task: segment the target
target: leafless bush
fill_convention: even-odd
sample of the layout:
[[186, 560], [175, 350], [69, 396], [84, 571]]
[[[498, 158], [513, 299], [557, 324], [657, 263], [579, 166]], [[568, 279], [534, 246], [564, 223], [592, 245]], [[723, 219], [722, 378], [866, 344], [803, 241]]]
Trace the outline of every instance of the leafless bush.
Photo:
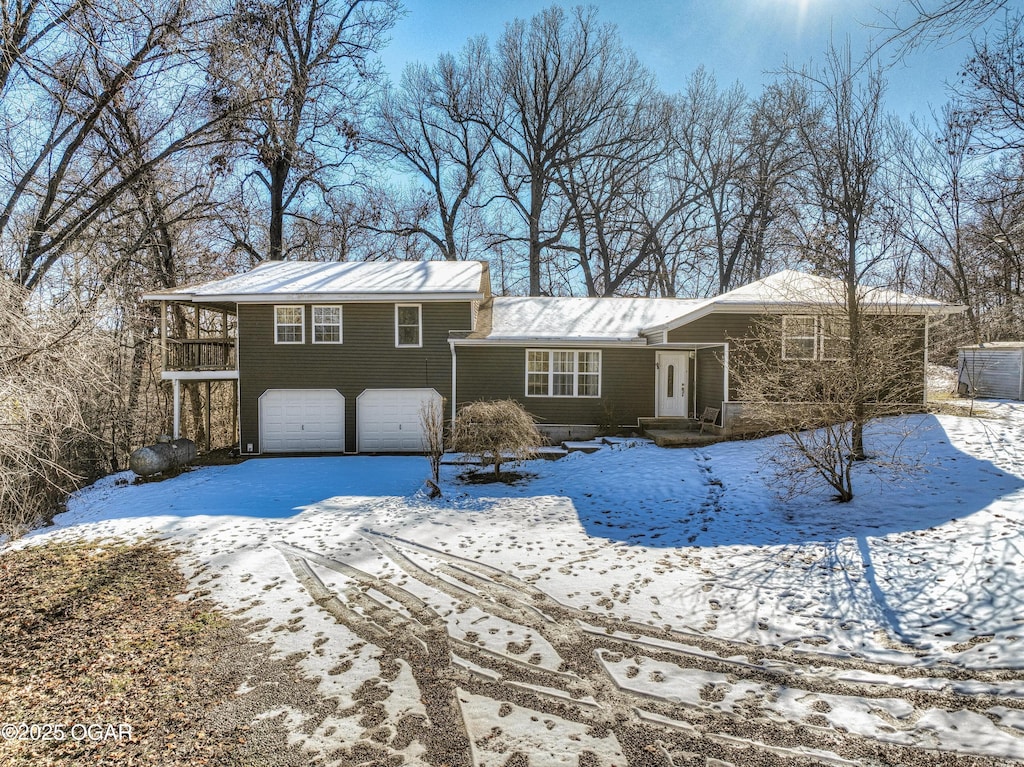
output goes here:
[[440, 470], [441, 462], [444, 452], [444, 432], [445, 426], [444, 407], [445, 399], [433, 397], [422, 403], [419, 413], [424, 436], [424, 449], [430, 465], [431, 473], [431, 497], [441, 496], [440, 483]]
[[501, 465], [506, 462], [526, 460], [532, 457], [543, 440], [531, 416], [514, 400], [472, 402], [460, 408], [456, 416], [451, 438], [453, 449], [478, 456], [482, 464], [493, 463], [496, 479], [501, 477]]
[[79, 486], [83, 480], [101, 475], [107, 468], [108, 447], [103, 438], [104, 426], [109, 420], [110, 388], [107, 374], [114, 351], [109, 335], [78, 320], [69, 321], [55, 310], [35, 311], [28, 307], [27, 294], [6, 280], [0, 280], [0, 535], [16, 535], [50, 518], [67, 493]]
[[[854, 497], [852, 468], [865, 457], [861, 436], [867, 422], [923, 408], [922, 320], [891, 313], [859, 318], [855, 357], [850, 351], [849, 324], [844, 309], [817, 308], [813, 318], [816, 336], [808, 346], [806, 356], [784, 351], [784, 317], [762, 318], [751, 338], [737, 340], [733, 346], [734, 373], [745, 416], [757, 430], [786, 436], [782, 448], [768, 457], [777, 466], [781, 492], [787, 496], [814, 489], [815, 478], [822, 479], [837, 492], [837, 500], [848, 501]], [[874, 460], [899, 469], [900, 461], [896, 454], [869, 456]], [[823, 334], [822, 328], [839, 328], [844, 330]]]

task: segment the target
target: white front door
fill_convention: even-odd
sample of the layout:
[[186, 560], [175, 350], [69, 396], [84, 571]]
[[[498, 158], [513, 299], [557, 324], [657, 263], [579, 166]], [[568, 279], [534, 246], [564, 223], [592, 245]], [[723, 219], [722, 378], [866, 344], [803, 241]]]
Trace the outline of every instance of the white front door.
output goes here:
[[688, 352], [659, 352], [657, 360], [658, 370], [657, 380], [658, 384], [658, 409], [657, 416], [662, 417], [686, 417], [688, 413], [687, 400], [688, 360], [689, 356]]

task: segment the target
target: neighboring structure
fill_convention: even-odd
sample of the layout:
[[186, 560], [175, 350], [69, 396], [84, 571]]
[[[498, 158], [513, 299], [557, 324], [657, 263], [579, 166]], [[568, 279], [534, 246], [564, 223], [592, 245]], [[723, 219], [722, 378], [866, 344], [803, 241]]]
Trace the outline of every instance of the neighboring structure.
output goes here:
[[[719, 427], [728, 431], [742, 406], [730, 400], [729, 340], [748, 337], [757, 316], [784, 314], [784, 344], [793, 360], [823, 358], [823, 307], [834, 306], [837, 282], [789, 270], [711, 299], [492, 297], [486, 264], [479, 262], [268, 262], [243, 275], [145, 296], [162, 304], [164, 378], [175, 382], [175, 432], [181, 381], [238, 379], [239, 445], [243, 454], [282, 452], [397, 452], [421, 450], [420, 407], [424, 399], [444, 397], [453, 416], [460, 403], [486, 399], [516, 398], [538, 419], [541, 430], [560, 439], [588, 436], [612, 414], [620, 425], [637, 426], [644, 418], [692, 418], [709, 406], [720, 410]], [[923, 402], [929, 318], [959, 311], [961, 307], [883, 290], [869, 290], [861, 301], [866, 310], [920, 317], [920, 367], [907, 373], [918, 379]], [[190, 304], [193, 309], [235, 314], [237, 339], [177, 339], [167, 336], [168, 303]]]
[[958, 382], [961, 393], [973, 396], [1024, 400], [1024, 342], [992, 342], [983, 344], [958, 348]]

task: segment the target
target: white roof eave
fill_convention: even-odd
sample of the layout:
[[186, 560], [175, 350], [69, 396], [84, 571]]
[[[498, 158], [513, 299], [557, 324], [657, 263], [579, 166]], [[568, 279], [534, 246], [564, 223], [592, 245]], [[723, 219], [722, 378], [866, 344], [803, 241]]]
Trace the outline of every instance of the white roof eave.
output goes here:
[[632, 337], [628, 338], [614, 337], [574, 337], [570, 336], [556, 337], [547, 336], [541, 337], [515, 337], [505, 336], [496, 338], [491, 336], [484, 338], [457, 338], [449, 339], [452, 344], [459, 346], [486, 346], [490, 345], [539, 346], [615, 346], [644, 347], [648, 346], [647, 339]]
[[450, 291], [446, 292], [371, 293], [346, 293], [342, 292], [322, 293], [272, 293], [230, 294], [174, 293], [145, 294], [143, 300], [186, 302], [195, 303], [209, 303], [232, 302], [238, 304], [324, 303], [387, 302], [416, 303], [425, 303], [443, 301], [475, 301], [483, 300], [484, 296], [481, 292], [467, 292]]

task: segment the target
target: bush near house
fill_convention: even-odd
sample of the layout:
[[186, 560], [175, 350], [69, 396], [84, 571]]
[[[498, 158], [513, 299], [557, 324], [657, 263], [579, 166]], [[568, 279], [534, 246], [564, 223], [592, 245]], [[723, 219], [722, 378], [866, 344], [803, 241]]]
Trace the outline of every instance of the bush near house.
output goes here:
[[528, 460], [543, 443], [543, 438], [537, 428], [531, 415], [525, 411], [521, 405], [513, 400], [478, 401], [465, 405], [457, 413], [451, 437], [452, 449], [480, 457], [481, 464], [493, 464], [496, 479], [501, 478], [501, 467], [504, 462]]

